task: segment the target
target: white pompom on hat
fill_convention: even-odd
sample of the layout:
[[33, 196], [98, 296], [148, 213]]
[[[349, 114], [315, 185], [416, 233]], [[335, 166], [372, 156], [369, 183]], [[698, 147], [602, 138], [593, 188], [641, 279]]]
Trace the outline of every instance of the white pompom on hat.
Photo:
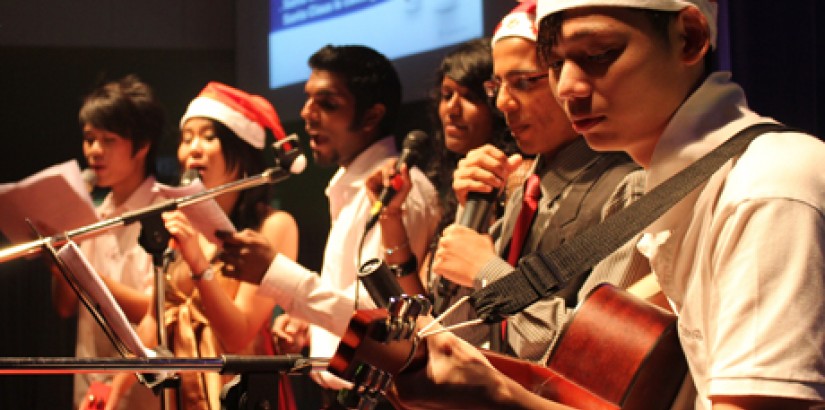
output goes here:
[[210, 82], [189, 105], [180, 122], [181, 129], [189, 118], [198, 117], [209, 118], [220, 122], [234, 132], [237, 136], [257, 149], [263, 149], [265, 145], [265, 127], [271, 130], [276, 140], [280, 140], [285, 137], [285, 133], [274, 107], [264, 97], [249, 94], [243, 91], [219, 82]]
[[716, 49], [717, 39], [717, 24], [718, 6], [716, 0], [538, 0], [538, 5], [536, 13], [536, 24], [541, 21], [544, 17], [562, 11], [575, 8], [599, 6], [614, 7], [624, 7], [664, 11], [680, 11], [687, 7], [695, 7], [703, 14], [708, 22], [710, 33], [710, 42], [712, 47]]
[[536, 0], [524, 0], [504, 17], [495, 29], [492, 39], [493, 47], [501, 38], [512, 37], [518, 37], [525, 38], [534, 42], [537, 40], [537, 28], [535, 24], [536, 8]]

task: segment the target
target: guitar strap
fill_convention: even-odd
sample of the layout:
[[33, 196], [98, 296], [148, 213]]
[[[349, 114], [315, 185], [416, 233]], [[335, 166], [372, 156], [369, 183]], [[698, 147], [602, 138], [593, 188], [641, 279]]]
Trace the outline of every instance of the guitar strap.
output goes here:
[[706, 180], [728, 160], [734, 156], [743, 152], [750, 142], [761, 134], [769, 132], [797, 131], [782, 124], [772, 123], [758, 123], [744, 129], [712, 151], [650, 191], [635, 202], [596, 225], [591, 227], [552, 251], [532, 253], [521, 258], [514, 272], [471, 294], [468, 300], [485, 323], [495, 323], [519, 312], [542, 298], [554, 295], [575, 278], [589, 272], [593, 266], [609, 255], [655, 221], [680, 200]]

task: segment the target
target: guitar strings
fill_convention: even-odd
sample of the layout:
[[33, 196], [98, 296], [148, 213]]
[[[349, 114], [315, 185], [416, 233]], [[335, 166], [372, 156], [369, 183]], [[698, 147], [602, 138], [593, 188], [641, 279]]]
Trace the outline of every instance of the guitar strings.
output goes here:
[[419, 332], [418, 337], [422, 339], [431, 336], [445, 332], [456, 330], [467, 327], [483, 324], [483, 319], [474, 319], [471, 320], [444, 327], [426, 332]]
[[465, 297], [460, 298], [457, 302], [450, 306], [443, 312], [432, 321], [420, 329], [418, 333], [419, 337], [423, 332], [424, 333], [436, 324], [439, 323], [447, 316], [457, 309], [457, 308], [468, 300], [468, 296], [463, 296]]
[[451, 331], [484, 323], [482, 319], [475, 319], [440, 328], [435, 330], [429, 330], [437, 324], [441, 324], [444, 318], [452, 313], [461, 305], [469, 300], [469, 296], [464, 296], [457, 301], [456, 303], [449, 307], [432, 321], [420, 329], [416, 336], [420, 339], [423, 339], [430, 336], [448, 331]]

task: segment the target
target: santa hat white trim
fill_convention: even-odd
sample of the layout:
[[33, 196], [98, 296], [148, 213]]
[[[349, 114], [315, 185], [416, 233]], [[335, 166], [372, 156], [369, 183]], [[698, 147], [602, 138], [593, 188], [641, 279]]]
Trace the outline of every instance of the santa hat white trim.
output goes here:
[[249, 119], [241, 113], [233, 109], [221, 102], [212, 98], [200, 96], [194, 99], [189, 105], [186, 112], [181, 119], [180, 126], [182, 128], [187, 120], [194, 117], [203, 117], [212, 119], [220, 122], [225, 125], [239, 137], [257, 149], [263, 149], [265, 144], [265, 131], [260, 124]]

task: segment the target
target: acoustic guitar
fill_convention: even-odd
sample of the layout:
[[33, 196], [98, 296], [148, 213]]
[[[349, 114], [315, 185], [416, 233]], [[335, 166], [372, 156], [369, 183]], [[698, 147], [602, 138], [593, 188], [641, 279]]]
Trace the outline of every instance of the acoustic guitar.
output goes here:
[[[679, 343], [674, 315], [609, 284], [602, 284], [595, 288], [579, 306], [563, 329], [559, 340], [545, 366], [487, 351], [482, 351], [494, 367], [529, 390], [543, 397], [572, 407], [584, 409], [669, 409], [683, 382], [688, 368]], [[406, 300], [399, 303], [394, 301], [388, 309], [358, 310], [352, 317], [349, 327], [328, 367], [330, 371], [355, 385], [348, 395], [343, 395], [343, 404], [355, 408], [368, 408], [386, 388], [393, 377], [401, 372], [419, 369], [426, 365], [426, 353], [414, 335], [414, 316], [406, 312], [415, 309], [415, 301]]]

